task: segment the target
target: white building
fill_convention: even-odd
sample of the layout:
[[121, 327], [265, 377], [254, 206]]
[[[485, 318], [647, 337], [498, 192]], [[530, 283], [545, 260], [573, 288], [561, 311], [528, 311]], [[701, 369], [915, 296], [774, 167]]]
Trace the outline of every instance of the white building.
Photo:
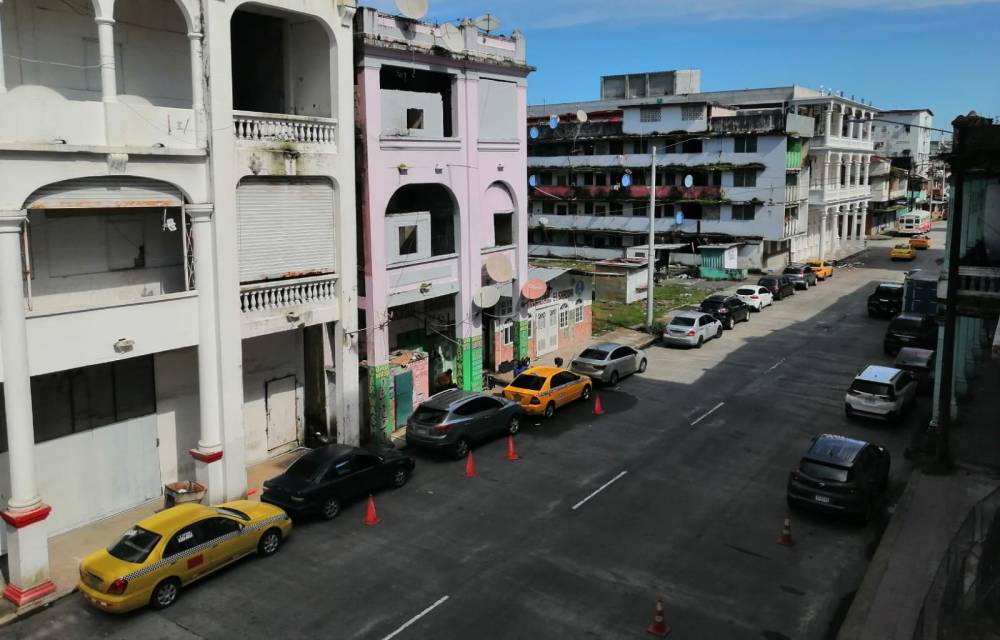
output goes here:
[[929, 176], [931, 152], [931, 128], [933, 124], [933, 112], [929, 109], [881, 110], [878, 122], [873, 123], [874, 150], [880, 155], [892, 158], [910, 158], [914, 175]]
[[164, 482], [196, 478], [208, 485], [211, 502], [246, 495], [246, 466], [296, 446], [312, 431], [335, 430], [338, 441], [357, 441], [356, 253], [354, 175], [353, 0], [270, 0], [202, 3], [194, 0], [0, 0], [0, 347], [4, 401], [0, 424], [0, 494], [6, 502], [0, 552], [7, 554], [10, 580], [3, 594], [19, 605], [50, 592], [46, 538], [159, 496]]

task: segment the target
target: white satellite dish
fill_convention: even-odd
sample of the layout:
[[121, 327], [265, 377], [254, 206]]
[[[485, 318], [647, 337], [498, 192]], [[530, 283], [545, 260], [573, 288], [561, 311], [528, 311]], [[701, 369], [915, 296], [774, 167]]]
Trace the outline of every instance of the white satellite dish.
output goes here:
[[509, 259], [504, 254], [493, 254], [486, 259], [485, 266], [487, 273], [497, 283], [508, 282], [513, 278], [513, 268]]
[[415, 20], [419, 20], [427, 14], [428, 8], [428, 0], [395, 0], [395, 4], [400, 13], [406, 17]]
[[494, 285], [491, 285], [480, 288], [473, 296], [472, 302], [479, 308], [484, 309], [494, 306], [500, 300], [500, 291], [498, 287]]
[[458, 27], [450, 23], [446, 23], [441, 25], [438, 37], [443, 48], [456, 53], [464, 51], [465, 47], [465, 39], [462, 30]]
[[588, 115], [585, 111], [581, 109], [576, 112], [577, 118], [580, 123], [584, 123], [588, 121]]
[[499, 19], [491, 14], [486, 14], [475, 19], [473, 23], [476, 27], [484, 31], [489, 32], [500, 28], [501, 23]]
[[549, 219], [546, 217], [541, 217], [536, 221], [542, 226], [547, 226], [549, 223]]
[[693, 176], [689, 174], [684, 177], [684, 179], [683, 183], [686, 188], [691, 188], [693, 185]]

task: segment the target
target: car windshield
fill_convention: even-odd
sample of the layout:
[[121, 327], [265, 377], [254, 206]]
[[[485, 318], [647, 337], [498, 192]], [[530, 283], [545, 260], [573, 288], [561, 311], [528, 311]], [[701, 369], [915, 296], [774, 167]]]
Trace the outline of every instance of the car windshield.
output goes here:
[[429, 423], [439, 423], [445, 419], [448, 414], [448, 411], [421, 406], [413, 413], [413, 419], [420, 422]]
[[783, 272], [785, 274], [794, 275], [799, 273], [800, 269], [792, 267], [786, 267]]
[[807, 460], [800, 461], [800, 471], [804, 474], [813, 478], [820, 480], [839, 482], [847, 482], [850, 470], [843, 468]]
[[107, 550], [110, 555], [126, 562], [139, 564], [145, 561], [152, 550], [162, 537], [158, 534], [144, 529], [138, 526], [134, 526], [126, 532], [111, 546]]
[[896, 246], [895, 244], [895, 249], [906, 250], [910, 249], [908, 248], [910, 247], [906, 244], [897, 244]]
[[546, 378], [532, 374], [522, 374], [516, 377], [511, 384], [511, 386], [522, 389], [537, 391], [542, 388], [546, 380]]
[[320, 466], [320, 462], [312, 458], [304, 457], [299, 459], [286, 470], [285, 474], [291, 477], [306, 480], [311, 480], [318, 474]]
[[902, 288], [898, 287], [881, 285], [877, 287], [877, 288], [875, 293], [880, 296], [902, 298]]
[[694, 326], [695, 322], [695, 318], [684, 316], [679, 316], [671, 319], [670, 325], [687, 327]]
[[758, 283], [760, 286], [771, 287], [775, 286], [778, 282], [778, 279], [774, 278], [769, 278], [767, 279], [761, 279]]
[[702, 301], [701, 305], [704, 308], [717, 308], [722, 306], [723, 302], [722, 300], [715, 300], [710, 299]]
[[599, 360], [605, 360], [608, 354], [608, 352], [593, 348], [588, 348], [581, 353], [579, 357], [584, 359]]
[[737, 294], [740, 295], [752, 295], [758, 292], [751, 288], [741, 288], [737, 290]]
[[249, 515], [242, 511], [229, 507], [221, 507], [221, 506], [214, 509], [219, 513], [223, 515], [231, 516], [246, 522], [250, 521]]
[[863, 393], [881, 396], [886, 396], [890, 395], [891, 389], [890, 385], [866, 380], [854, 380], [851, 386], [851, 390]]
[[898, 316], [892, 320], [889, 326], [889, 330], [904, 331], [915, 331], [919, 329], [921, 325], [921, 319], [912, 317]]

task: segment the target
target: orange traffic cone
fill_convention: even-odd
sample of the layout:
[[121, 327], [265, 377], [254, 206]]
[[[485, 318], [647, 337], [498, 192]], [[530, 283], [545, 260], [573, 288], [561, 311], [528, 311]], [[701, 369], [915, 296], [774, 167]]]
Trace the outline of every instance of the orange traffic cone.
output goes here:
[[377, 516], [372, 494], [370, 494], [365, 518], [362, 523], [367, 526], [373, 526], [378, 524], [382, 521]]
[[604, 414], [604, 411], [599, 396], [595, 394], [595, 401], [593, 411], [593, 415], [600, 416]]
[[777, 541], [777, 543], [785, 546], [793, 546], [794, 542], [791, 531], [790, 524], [790, 517], [786, 516], [781, 532]]
[[654, 620], [647, 628], [647, 633], [660, 637], [665, 637], [669, 634], [671, 630], [665, 623], [663, 612], [663, 602], [662, 597], [657, 597], [654, 615]]
[[519, 460], [519, 457], [515, 449], [514, 439], [512, 435], [509, 435], [507, 445], [506, 460], [513, 461]]
[[467, 461], [465, 471], [465, 476], [471, 478], [476, 477], [475, 465], [472, 452], [470, 451], [467, 456]]

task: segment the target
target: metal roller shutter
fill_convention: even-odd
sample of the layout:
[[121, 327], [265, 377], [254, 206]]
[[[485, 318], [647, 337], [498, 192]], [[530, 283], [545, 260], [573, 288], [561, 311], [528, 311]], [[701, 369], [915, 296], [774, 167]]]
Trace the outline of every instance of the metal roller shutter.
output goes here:
[[322, 178], [258, 178], [243, 179], [238, 186], [237, 193], [240, 269], [240, 282], [248, 282], [335, 271], [335, 227], [334, 190], [330, 181]]

